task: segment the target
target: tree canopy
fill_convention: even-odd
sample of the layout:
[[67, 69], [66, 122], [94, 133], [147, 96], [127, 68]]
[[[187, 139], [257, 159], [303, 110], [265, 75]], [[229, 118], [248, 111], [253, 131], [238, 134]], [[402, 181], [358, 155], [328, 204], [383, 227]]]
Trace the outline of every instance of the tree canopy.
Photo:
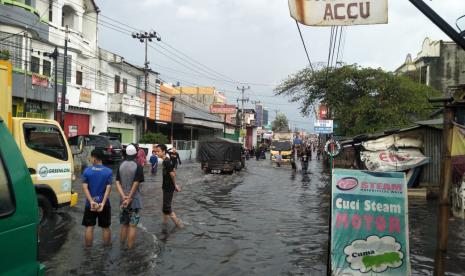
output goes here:
[[275, 94], [289, 96], [291, 102], [300, 103], [300, 108], [303, 115], [309, 115], [319, 103], [323, 103], [329, 108], [331, 119], [334, 119], [338, 126], [338, 134], [344, 136], [376, 132], [382, 130], [410, 125], [413, 121], [426, 119], [431, 111], [427, 98], [440, 95], [440, 92], [432, 88], [414, 81], [406, 76], [400, 76], [390, 72], [386, 72], [381, 69], [363, 68], [355, 64], [341, 67], [328, 69], [324, 68], [312, 72], [309, 68], [304, 69], [289, 77], [275, 89]]
[[275, 131], [287, 131], [289, 130], [289, 126], [287, 117], [283, 114], [281, 113], [280, 112], [272, 123], [272, 130]]

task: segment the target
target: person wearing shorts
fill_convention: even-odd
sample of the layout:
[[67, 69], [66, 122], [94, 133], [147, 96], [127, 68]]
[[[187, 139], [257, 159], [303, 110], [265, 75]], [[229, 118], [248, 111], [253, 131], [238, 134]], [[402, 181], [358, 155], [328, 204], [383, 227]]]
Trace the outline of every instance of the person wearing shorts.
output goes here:
[[86, 227], [85, 238], [85, 245], [88, 247], [92, 246], [94, 228], [98, 219], [98, 226], [102, 228], [104, 245], [109, 245], [111, 242], [111, 232], [110, 228], [111, 222], [111, 210], [109, 196], [111, 190], [112, 178], [112, 171], [108, 168], [102, 165], [102, 160], [104, 156], [101, 150], [94, 149], [91, 153], [91, 157], [93, 166], [86, 168], [82, 175], [82, 184], [84, 193], [86, 197], [86, 201], [84, 213], [82, 221], [82, 225]]
[[127, 243], [127, 247], [130, 249], [135, 245], [136, 233], [137, 226], [140, 221], [140, 211], [142, 208], [140, 189], [140, 183], [144, 182], [144, 177], [143, 168], [136, 162], [137, 150], [132, 144], [126, 147], [126, 159], [122, 162], [118, 168], [116, 178], [116, 183], [117, 189], [120, 195], [120, 225], [121, 223], [120, 239], [122, 243]]
[[160, 144], [156, 146], [156, 152], [157, 156], [163, 160], [162, 167], [163, 181], [162, 185], [163, 195], [163, 203], [162, 207], [163, 217], [163, 230], [166, 231], [168, 225], [169, 217], [179, 229], [183, 227], [182, 222], [176, 216], [176, 215], [172, 209], [172, 202], [175, 191], [180, 192], [181, 191], [180, 187], [176, 184], [176, 173], [172, 162], [169, 157], [166, 156], [167, 148], [165, 144]]

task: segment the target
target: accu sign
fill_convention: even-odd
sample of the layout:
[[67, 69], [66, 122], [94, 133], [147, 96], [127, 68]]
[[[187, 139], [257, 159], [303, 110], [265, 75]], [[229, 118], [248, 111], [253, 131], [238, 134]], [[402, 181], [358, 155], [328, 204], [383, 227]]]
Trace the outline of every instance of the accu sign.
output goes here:
[[349, 0], [334, 0], [330, 1], [318, 0], [288, 0], [291, 17], [303, 24], [313, 26], [357, 25], [384, 24], [388, 23], [388, 0], [367, 0], [363, 1]]

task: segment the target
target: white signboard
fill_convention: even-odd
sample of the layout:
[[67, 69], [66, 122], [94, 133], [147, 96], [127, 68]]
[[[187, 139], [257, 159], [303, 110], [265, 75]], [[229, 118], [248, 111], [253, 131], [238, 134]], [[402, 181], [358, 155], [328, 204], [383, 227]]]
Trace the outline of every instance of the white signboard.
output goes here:
[[71, 178], [71, 164], [69, 163], [43, 163], [37, 165], [37, 176], [38, 180], [64, 179]]
[[367, 0], [363, 1], [353, 0], [333, 0], [329, 1], [315, 0], [288, 0], [291, 17], [303, 24], [313, 26], [335, 26], [379, 24], [384, 24], [388, 23], [388, 0]]
[[333, 120], [316, 120], [314, 124], [314, 127], [315, 133], [324, 134], [329, 134], [333, 133]]
[[[57, 111], [61, 111], [61, 100], [62, 102], [61, 94], [62, 96], [61, 92], [58, 92], [57, 99]], [[65, 102], [65, 111], [68, 111], [69, 109], [69, 101], [68, 97], [66, 97]]]

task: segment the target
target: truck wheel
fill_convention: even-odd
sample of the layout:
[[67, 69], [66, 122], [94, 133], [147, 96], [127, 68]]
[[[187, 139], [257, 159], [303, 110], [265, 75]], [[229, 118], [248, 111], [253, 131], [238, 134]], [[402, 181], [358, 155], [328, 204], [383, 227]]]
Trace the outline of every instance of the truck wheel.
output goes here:
[[50, 202], [47, 197], [41, 194], [38, 194], [37, 196], [38, 200], [39, 216], [39, 221], [41, 225], [45, 224], [52, 214], [52, 206]]

